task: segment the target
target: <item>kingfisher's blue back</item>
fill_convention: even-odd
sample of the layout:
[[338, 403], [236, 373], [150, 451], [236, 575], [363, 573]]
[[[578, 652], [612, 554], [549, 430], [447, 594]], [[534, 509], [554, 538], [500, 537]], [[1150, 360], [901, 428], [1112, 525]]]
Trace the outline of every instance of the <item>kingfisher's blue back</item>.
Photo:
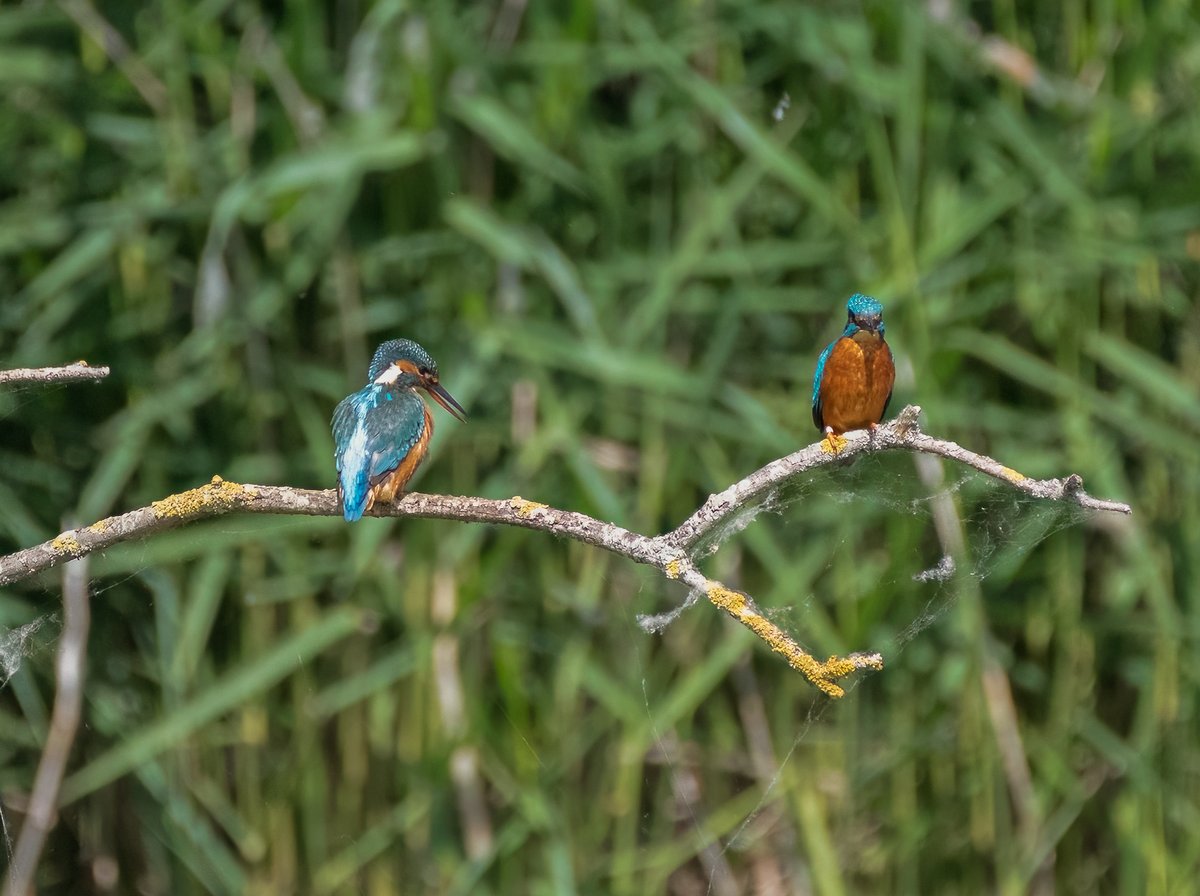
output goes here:
[[[346, 521], [359, 520], [372, 503], [371, 486], [380, 484], [384, 477], [400, 468], [417, 445], [427, 444], [432, 427], [424, 401], [411, 389], [398, 389], [373, 383], [341, 401], [335, 410], [332, 421], [339, 492]], [[414, 472], [421, 458], [410, 464]]]

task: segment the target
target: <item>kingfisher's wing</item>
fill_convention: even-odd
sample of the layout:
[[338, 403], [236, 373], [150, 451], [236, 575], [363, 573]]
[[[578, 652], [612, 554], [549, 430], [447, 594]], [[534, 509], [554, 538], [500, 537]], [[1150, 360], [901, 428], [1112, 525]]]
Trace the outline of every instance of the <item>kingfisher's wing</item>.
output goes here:
[[347, 521], [359, 520], [365, 511], [370, 487], [399, 466], [421, 437], [425, 424], [425, 409], [422, 400], [415, 393], [393, 392], [373, 384], [339, 402], [332, 419], [339, 493]]
[[831, 353], [838, 340], [833, 340], [823, 351], [818, 359], [814, 376], [812, 395], [812, 415], [814, 423], [818, 431], [824, 432], [824, 428], [820, 394], [820, 388], [826, 364]]

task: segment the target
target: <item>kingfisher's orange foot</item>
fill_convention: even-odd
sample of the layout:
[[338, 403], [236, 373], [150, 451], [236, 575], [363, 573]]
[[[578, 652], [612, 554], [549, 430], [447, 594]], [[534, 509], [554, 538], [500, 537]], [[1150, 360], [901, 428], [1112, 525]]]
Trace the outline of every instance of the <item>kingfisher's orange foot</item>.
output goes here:
[[827, 453], [835, 455], [839, 454], [847, 446], [847, 440], [843, 437], [833, 432], [832, 427], [826, 427], [825, 433], [825, 437], [822, 441], [822, 450]]

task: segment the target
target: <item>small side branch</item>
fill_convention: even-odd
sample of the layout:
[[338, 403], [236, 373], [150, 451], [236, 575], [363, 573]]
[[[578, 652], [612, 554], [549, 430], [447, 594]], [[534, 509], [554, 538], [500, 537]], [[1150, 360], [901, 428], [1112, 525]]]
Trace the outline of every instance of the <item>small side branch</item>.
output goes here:
[[808, 681], [830, 697], [841, 698], [845, 691], [836, 681], [862, 669], [883, 670], [883, 657], [877, 653], [853, 653], [843, 657], [831, 656], [822, 663], [806, 651], [791, 637], [763, 614], [749, 595], [729, 588], [718, 581], [707, 579], [687, 560], [668, 565], [667, 574], [669, 578], [677, 577], [696, 591], [704, 594], [711, 603], [745, 626], [775, 652], [783, 656], [792, 668], [802, 673]]
[[13, 369], [0, 371], [0, 385], [48, 384], [83, 381], [97, 381], [109, 376], [110, 368], [106, 366], [94, 367], [82, 361], [62, 367]]
[[90, 611], [87, 583], [87, 558], [81, 558], [65, 565], [63, 579], [64, 624], [57, 657], [57, 687], [50, 726], [36, 774], [27, 812], [13, 855], [3, 896], [23, 896], [34, 891], [35, 876], [46, 838], [55, 823], [59, 792], [81, 717]]

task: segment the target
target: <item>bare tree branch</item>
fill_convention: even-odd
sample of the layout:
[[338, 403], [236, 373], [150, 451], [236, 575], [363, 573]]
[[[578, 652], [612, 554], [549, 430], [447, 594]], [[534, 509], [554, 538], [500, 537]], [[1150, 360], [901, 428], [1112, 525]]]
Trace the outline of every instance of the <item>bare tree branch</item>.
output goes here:
[[[842, 440], [835, 454], [824, 440], [770, 463], [706, 501], [700, 509], [674, 531], [652, 538], [588, 516], [516, 497], [506, 500], [410, 493], [392, 505], [376, 505], [372, 516], [439, 518], [458, 521], [510, 525], [547, 532], [592, 545], [661, 570], [667, 578], [680, 581], [741, 622], [828, 695], [841, 697], [842, 689], [833, 681], [861, 668], [882, 668], [879, 654], [854, 654], [820, 663], [762, 614], [751, 598], [703, 575], [696, 565], [704, 538], [723, 522], [781, 484], [814, 468], [846, 461], [863, 452], [898, 449], [933, 454], [956, 460], [1039, 499], [1065, 501], [1096, 510], [1130, 514], [1129, 505], [1092, 498], [1083, 491], [1081, 478], [1073, 474], [1062, 479], [1032, 480], [992, 459], [920, 433], [916, 422], [920, 409], [910, 405], [894, 420], [870, 433], [852, 433]], [[50, 541], [0, 558], [0, 586], [19, 581], [63, 561], [190, 522], [231, 512], [333, 516], [340, 513], [335, 491], [232, 483], [215, 476], [209, 484], [169, 497], [142, 508], [62, 533]]]
[[64, 367], [13, 369], [0, 371], [0, 385], [11, 384], [18, 385], [36, 383], [50, 384], [54, 383], [80, 381], [97, 381], [108, 376], [111, 370], [108, 366], [92, 367], [83, 361], [79, 361]]
[[57, 656], [57, 688], [50, 725], [36, 774], [27, 812], [13, 855], [3, 896], [23, 896], [34, 891], [35, 875], [46, 837], [55, 824], [59, 791], [81, 717], [90, 614], [86, 557], [81, 557], [65, 565], [63, 579], [64, 623]]
[[921, 408], [910, 404], [896, 418], [870, 432], [864, 431], [848, 433], [835, 454], [824, 440], [771, 462], [723, 491], [710, 497], [688, 520], [664, 537], [689, 554], [717, 527], [746, 506], [804, 472], [833, 462], [844, 462], [861, 453], [899, 449], [941, 456], [964, 464], [1039, 499], [1072, 502], [1086, 509], [1132, 514], [1129, 504], [1093, 498], [1083, 491], [1083, 479], [1075, 473], [1060, 479], [1039, 480], [1029, 478], [989, 457], [975, 453], [952, 442], [935, 439], [922, 433], [917, 422]]

